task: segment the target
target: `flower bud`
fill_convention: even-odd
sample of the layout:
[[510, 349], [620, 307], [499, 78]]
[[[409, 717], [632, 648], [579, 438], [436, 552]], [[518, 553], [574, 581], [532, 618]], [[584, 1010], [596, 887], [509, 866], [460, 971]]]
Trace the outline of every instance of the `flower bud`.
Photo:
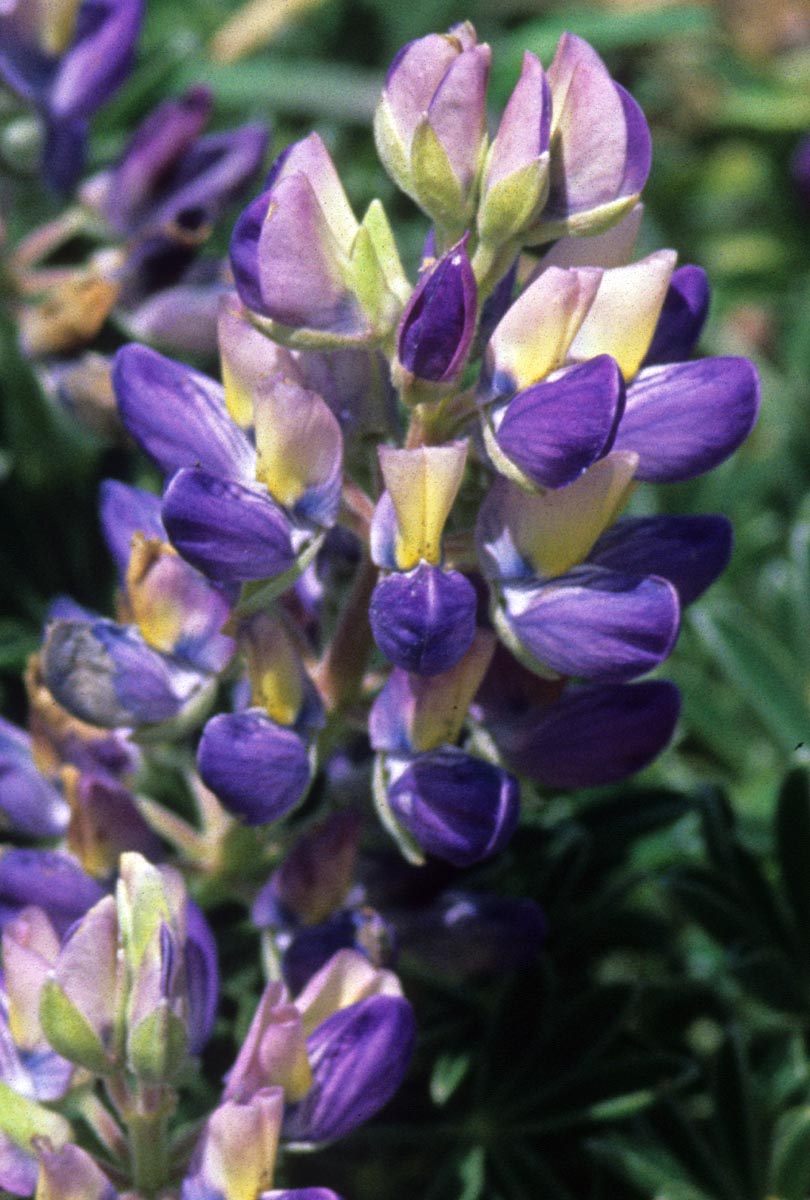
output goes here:
[[551, 91], [539, 60], [527, 51], [523, 58], [521, 76], [508, 102], [486, 159], [477, 222], [481, 241], [499, 245], [520, 238], [533, 226], [542, 211], [548, 194], [549, 178], [551, 111]]
[[433, 676], [448, 670], [460, 660], [470, 647], [475, 631], [477, 600], [475, 589], [464, 575], [422, 561], [409, 572], [393, 572], [378, 582], [371, 599], [369, 614], [372, 632], [379, 649], [395, 665], [416, 675]]
[[477, 315], [477, 292], [474, 274], [466, 250], [467, 234], [463, 239], [437, 262], [425, 269], [406, 307], [398, 333], [398, 359], [393, 368], [394, 376], [407, 403], [413, 404], [438, 398], [458, 383], [465, 364], [475, 330]]
[[486, 142], [486, 91], [491, 55], [488, 45], [478, 45], [472, 25], [457, 25], [447, 35], [433, 34], [410, 43], [399, 52], [389, 69], [383, 93], [375, 114], [375, 138], [380, 159], [395, 182], [441, 227], [457, 238], [474, 216], [477, 183]]

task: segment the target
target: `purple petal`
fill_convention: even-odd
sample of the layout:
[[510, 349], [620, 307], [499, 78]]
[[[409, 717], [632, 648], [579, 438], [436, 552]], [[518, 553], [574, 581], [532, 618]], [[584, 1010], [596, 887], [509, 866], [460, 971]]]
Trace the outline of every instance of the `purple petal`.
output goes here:
[[132, 540], [137, 531], [149, 539], [167, 540], [161, 517], [161, 500], [159, 496], [116, 480], [107, 479], [102, 482], [100, 490], [100, 513], [103, 536], [116, 565], [120, 580], [125, 576], [130, 559]]
[[686, 265], [673, 272], [653, 338], [642, 366], [681, 362], [688, 359], [694, 350], [708, 314], [710, 299], [710, 289], [705, 271], [698, 266]]
[[53, 115], [60, 118], [88, 118], [103, 104], [121, 84], [132, 69], [135, 47], [143, 16], [142, 0], [82, 0], [78, 14], [74, 41], [61, 59], [50, 87], [47, 105]]
[[105, 890], [97, 881], [83, 871], [76, 861], [64, 854], [46, 850], [9, 848], [0, 857], [0, 925], [15, 917], [23, 908], [33, 905], [44, 909], [60, 936], [90, 908], [103, 897]]
[[234, 423], [227, 412], [222, 387], [206, 376], [145, 346], [130, 343], [116, 354], [113, 367], [113, 382], [121, 418], [130, 434], [167, 475], [181, 468], [200, 466], [206, 471], [237, 479], [253, 479], [255, 467], [255, 454], [245, 435]]
[[150, 223], [158, 226], [187, 225], [192, 214], [196, 224], [212, 224], [218, 220], [229, 204], [243, 192], [257, 173], [266, 150], [269, 135], [263, 125], [247, 124], [238, 128], [200, 138], [178, 162], [172, 175], [165, 181], [161, 196], [157, 197], [154, 212], [149, 215]]
[[759, 381], [755, 367], [748, 359], [733, 357], [716, 357], [693, 362], [651, 367], [641, 371], [628, 390], [626, 408], [615, 442], [615, 450], [631, 450], [641, 456], [635, 478], [649, 482], [676, 482], [692, 478], [717, 466], [739, 447], [753, 428], [759, 408]]
[[198, 750], [198, 765], [202, 779], [228, 809], [252, 826], [278, 820], [298, 804], [305, 792], [311, 776], [307, 747], [296, 733], [273, 722], [263, 710], [254, 708], [240, 713], [221, 714], [211, 719], [203, 731]]
[[398, 358], [404, 367], [417, 378], [437, 382], [455, 380], [462, 370], [474, 335], [477, 313], [477, 287], [466, 249], [469, 233], [433, 266], [423, 274], [406, 307], [398, 333]]
[[533, 53], [524, 51], [520, 77], [507, 103], [491, 148], [484, 189], [490, 189], [495, 183], [534, 161], [548, 150], [549, 144], [552, 110], [551, 91], [541, 64]]
[[21, 730], [0, 718], [0, 814], [3, 824], [20, 833], [32, 836], [56, 837], [64, 833], [70, 816], [69, 806], [60, 793], [40, 772], [33, 762], [30, 737]]
[[193, 701], [207, 681], [207, 677], [150, 647], [135, 628], [119, 626], [108, 620], [86, 621], [59, 620], [50, 627], [42, 653], [42, 669], [45, 682], [57, 701], [79, 718], [104, 729], [166, 721], [179, 714], [185, 705]]
[[46, 181], [57, 193], [66, 196], [72, 191], [83, 172], [87, 155], [88, 121], [84, 118], [66, 119], [53, 118], [46, 114], [44, 118], [44, 145], [42, 153], [42, 172]]
[[562, 218], [605, 205], [619, 198], [636, 194], [646, 179], [650, 163], [650, 139], [645, 120], [638, 106], [611, 78], [603, 62], [592, 48], [580, 38], [567, 33], [562, 37], [548, 75], [553, 97], [553, 118], [552, 141], [556, 132], [558, 141], [551, 158], [551, 184], [546, 213], [553, 218]]
[[514, 777], [498, 767], [471, 756], [456, 747], [448, 746], [416, 756], [388, 789], [388, 801], [393, 812], [425, 852], [459, 867], [470, 866], [498, 852], [510, 839], [517, 825], [519, 814], [519, 787]]
[[310, 179], [304, 173], [295, 173], [281, 179], [270, 192], [266, 192], [248, 207], [237, 222], [231, 241], [231, 262], [239, 295], [248, 307], [285, 325], [328, 331], [351, 336], [367, 332], [365, 318], [354, 295], [345, 286], [340, 258], [351, 248], [339, 246], [321, 207]]
[[499, 447], [530, 479], [541, 486], [556, 488], [572, 482], [595, 461], [610, 450], [624, 406], [624, 386], [622, 374], [614, 360], [606, 355], [601, 355], [567, 372], [556, 380], [537, 384], [521, 393], [509, 403], [496, 435]]
[[495, 732], [496, 742], [506, 761], [515, 771], [552, 788], [572, 789], [613, 783], [626, 778], [646, 766], [661, 753], [672, 737], [680, 710], [680, 693], [670, 682], [654, 680], [634, 684], [570, 687], [552, 707], [504, 723]]
[[324, 1021], [307, 1040], [307, 1050], [313, 1074], [313, 1085], [299, 1105], [287, 1109], [283, 1130], [284, 1137], [290, 1141], [325, 1142], [344, 1136], [371, 1117], [390, 1100], [399, 1087], [409, 1064], [415, 1039], [415, 1022], [411, 1006], [402, 996], [377, 995], [338, 1011]]
[[370, 604], [369, 617], [374, 638], [382, 653], [395, 665], [415, 674], [433, 676], [448, 670], [462, 658], [469, 648], [474, 637], [477, 602], [476, 592], [469, 580], [459, 572], [449, 571], [423, 562], [408, 573], [393, 573], [377, 582]]
[[691, 603], [720, 575], [727, 565], [731, 554], [733, 537], [731, 523], [722, 515], [698, 515], [694, 516], [656, 516], [640, 518], [626, 518], [619, 521], [598, 540], [589, 556], [589, 561], [599, 566], [635, 575], [657, 575], [669, 580], [677, 589], [681, 606]]
[[199, 135], [210, 117], [213, 99], [210, 89], [197, 84], [178, 99], [170, 99], [153, 110], [137, 128], [115, 169], [111, 172], [104, 199], [104, 208], [107, 219], [118, 231], [124, 233], [135, 227], [144, 217], [160, 192], [167, 174]]
[[669, 654], [677, 637], [680, 612], [676, 590], [666, 580], [654, 577], [642, 578], [597, 567], [581, 566], [545, 585], [526, 583], [503, 588], [507, 621], [520, 642], [533, 657], [556, 672], [605, 682], [628, 680], [653, 668]]
[[211, 928], [197, 905], [188, 898], [185, 907], [186, 927], [185, 962], [189, 1009], [188, 1023], [189, 1031], [189, 1049], [191, 1054], [199, 1054], [213, 1031], [218, 1006], [219, 978], [217, 948]]
[[163, 519], [172, 542], [184, 558], [211, 578], [227, 582], [273, 578], [290, 569], [295, 564], [288, 519], [266, 492], [199, 470], [180, 470], [170, 484], [164, 496]]
[[628, 196], [641, 193], [647, 181], [650, 172], [652, 160], [652, 142], [649, 127], [643, 112], [635, 100], [621, 85], [613, 83], [622, 105], [626, 129], [627, 143], [624, 176], [618, 190], [618, 196]]
[[317, 1187], [310, 1188], [275, 1190], [262, 1193], [258, 1200], [342, 1200], [339, 1196], [330, 1189]]
[[31, 1197], [36, 1189], [39, 1172], [38, 1161], [32, 1152], [21, 1148], [0, 1130], [0, 1186], [10, 1194], [25, 1197]]
[[486, 135], [486, 94], [491, 58], [490, 46], [484, 44], [467, 47], [451, 62], [427, 107], [427, 119], [447, 155], [454, 174], [466, 196], [474, 182], [479, 163], [482, 142]]

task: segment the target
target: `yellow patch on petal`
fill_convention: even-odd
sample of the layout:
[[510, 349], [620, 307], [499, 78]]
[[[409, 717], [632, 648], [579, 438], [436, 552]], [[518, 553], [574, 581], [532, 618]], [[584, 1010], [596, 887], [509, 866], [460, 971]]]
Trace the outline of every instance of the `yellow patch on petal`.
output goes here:
[[465, 468], [468, 444], [464, 441], [437, 447], [423, 446], [412, 450], [381, 447], [378, 453], [384, 481], [396, 513], [398, 528], [396, 559], [401, 570], [409, 570], [423, 560], [437, 565], [440, 561], [443, 529], [461, 484]]
[[274, 377], [256, 391], [253, 401], [257, 452], [257, 478], [280, 504], [291, 508], [309, 488], [323, 484], [328, 480], [341, 453], [342, 437], [337, 419], [320, 396], [285, 378]]
[[252, 392], [245, 380], [239, 378], [231, 368], [223, 356], [221, 364], [222, 377], [226, 407], [230, 416], [240, 428], [247, 429], [253, 425], [253, 397]]
[[161, 586], [161, 576], [165, 579], [164, 566], [172, 567], [179, 559], [172, 547], [158, 539], [148, 539], [138, 531], [133, 538], [131, 553], [126, 575], [126, 589], [132, 618], [148, 644], [165, 653], [172, 653], [182, 631], [184, 614], [172, 590]]
[[309, 1037], [313, 1030], [331, 1015], [368, 997], [378, 995], [402, 995], [401, 985], [396, 975], [391, 971], [373, 967], [366, 957], [357, 950], [345, 949], [339, 951], [312, 977], [294, 1003], [301, 1014], [304, 1036]]
[[300, 656], [290, 636], [279, 619], [262, 612], [243, 625], [239, 634], [239, 640], [245, 651], [250, 682], [252, 703], [265, 709], [272, 720], [283, 726], [292, 726], [297, 719], [304, 701], [304, 676]]
[[510, 308], [495, 330], [486, 353], [486, 367], [490, 375], [504, 374], [510, 378], [517, 392], [539, 381], [563, 364], [567, 353], [598, 291], [602, 274], [600, 269], [591, 267], [564, 269], [549, 267], [532, 282]]
[[551, 578], [561, 575], [584, 560], [598, 538], [616, 519], [628, 500], [633, 488], [633, 479], [639, 456], [629, 452], [614, 452], [596, 463], [576, 481], [563, 488], [537, 495], [529, 495], [511, 484], [513, 503], [509, 511], [508, 520], [516, 546], [540, 577]]
[[[40, 48], [48, 55], [59, 56], [65, 52], [73, 40], [76, 27], [77, 16], [81, 0], [40, 0], [39, 5], [40, 12], [39, 33]], [[36, 3], [36, 0], [21, 0], [22, 3]]]
[[417, 692], [409, 733], [410, 741], [414, 751], [418, 753], [434, 749], [443, 744], [455, 744], [459, 736], [471, 703], [485, 675], [495, 649], [495, 637], [491, 632], [478, 628], [470, 648], [461, 660], [449, 670], [425, 680], [425, 687], [421, 680], [415, 681]]
[[571, 362], [583, 362], [601, 354], [609, 354], [616, 360], [625, 378], [630, 380], [638, 370], [650, 346], [677, 258], [675, 251], [661, 250], [638, 262], [605, 270], [595, 299], [570, 347], [568, 357]]

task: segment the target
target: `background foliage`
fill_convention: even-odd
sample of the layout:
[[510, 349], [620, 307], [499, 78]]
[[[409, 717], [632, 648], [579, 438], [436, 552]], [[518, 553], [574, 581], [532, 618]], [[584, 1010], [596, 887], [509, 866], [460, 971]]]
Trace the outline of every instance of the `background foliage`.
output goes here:
[[[810, 129], [810, 6], [798, 2], [540, 4], [538, 0], [426, 0], [395, 6], [384, 0], [330, 0], [249, 6], [259, 17], [253, 43], [233, 58], [249, 16], [234, 0], [151, 0], [137, 68], [128, 84], [94, 123], [93, 164], [110, 162], [146, 109], [201, 78], [214, 89], [219, 128], [258, 118], [274, 128], [274, 152], [315, 126], [332, 149], [356, 208], [380, 194], [397, 222], [412, 267], [424, 233], [424, 220], [385, 178], [373, 152], [369, 121], [386, 65], [402, 42], [469, 17], [496, 52], [492, 104], [503, 105], [527, 47], [547, 62], [564, 27], [589, 39], [641, 103], [651, 122], [655, 152], [641, 251], [665, 244], [708, 269], [714, 302], [703, 349], [753, 356], [763, 376], [763, 413], [753, 437], [732, 460], [703, 480], [661, 488], [640, 502], [674, 511], [724, 511], [735, 524], [736, 547], [730, 570], [689, 616], [668, 671], [686, 694], [676, 745], [634, 785], [529, 807], [530, 819], [503, 859], [474, 873], [471, 881], [539, 900], [550, 919], [547, 948], [533, 969], [471, 985], [401, 965], [422, 1031], [417, 1061], [405, 1089], [380, 1118], [306, 1168], [350, 1199], [496, 1200], [660, 1197], [667, 1200], [800, 1200], [810, 1194], [810, 799], [804, 767], [810, 754], [810, 214], [791, 180], [791, 159], [800, 136]], [[60, 591], [97, 607], [112, 578], [97, 532], [95, 488], [102, 475], [141, 479], [145, 468], [126, 448], [104, 446], [49, 406], [16, 346], [16, 331], [7, 319], [0, 327], [2, 434], [0, 465], [0, 683], [6, 714], [22, 717], [21, 668], [40, 638], [45, 605]], [[57, 210], [31, 174], [30, 128], [9, 108], [2, 116], [0, 196], [9, 240]], [[249, 979], [226, 966], [226, 1005], [236, 1006]], [[214, 1042], [210, 1071], [230, 1054]], [[122, 340], [112, 325], [102, 333], [109, 348]]]

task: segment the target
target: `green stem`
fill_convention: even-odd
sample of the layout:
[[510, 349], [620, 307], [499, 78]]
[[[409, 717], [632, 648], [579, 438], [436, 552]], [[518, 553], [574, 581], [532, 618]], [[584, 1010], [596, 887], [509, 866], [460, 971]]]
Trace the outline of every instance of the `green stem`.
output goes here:
[[173, 1107], [165, 1088], [139, 1085], [135, 1095], [135, 1102], [127, 1118], [134, 1185], [135, 1191], [150, 1200], [167, 1185], [169, 1177], [169, 1162], [167, 1128], [170, 1112]]

